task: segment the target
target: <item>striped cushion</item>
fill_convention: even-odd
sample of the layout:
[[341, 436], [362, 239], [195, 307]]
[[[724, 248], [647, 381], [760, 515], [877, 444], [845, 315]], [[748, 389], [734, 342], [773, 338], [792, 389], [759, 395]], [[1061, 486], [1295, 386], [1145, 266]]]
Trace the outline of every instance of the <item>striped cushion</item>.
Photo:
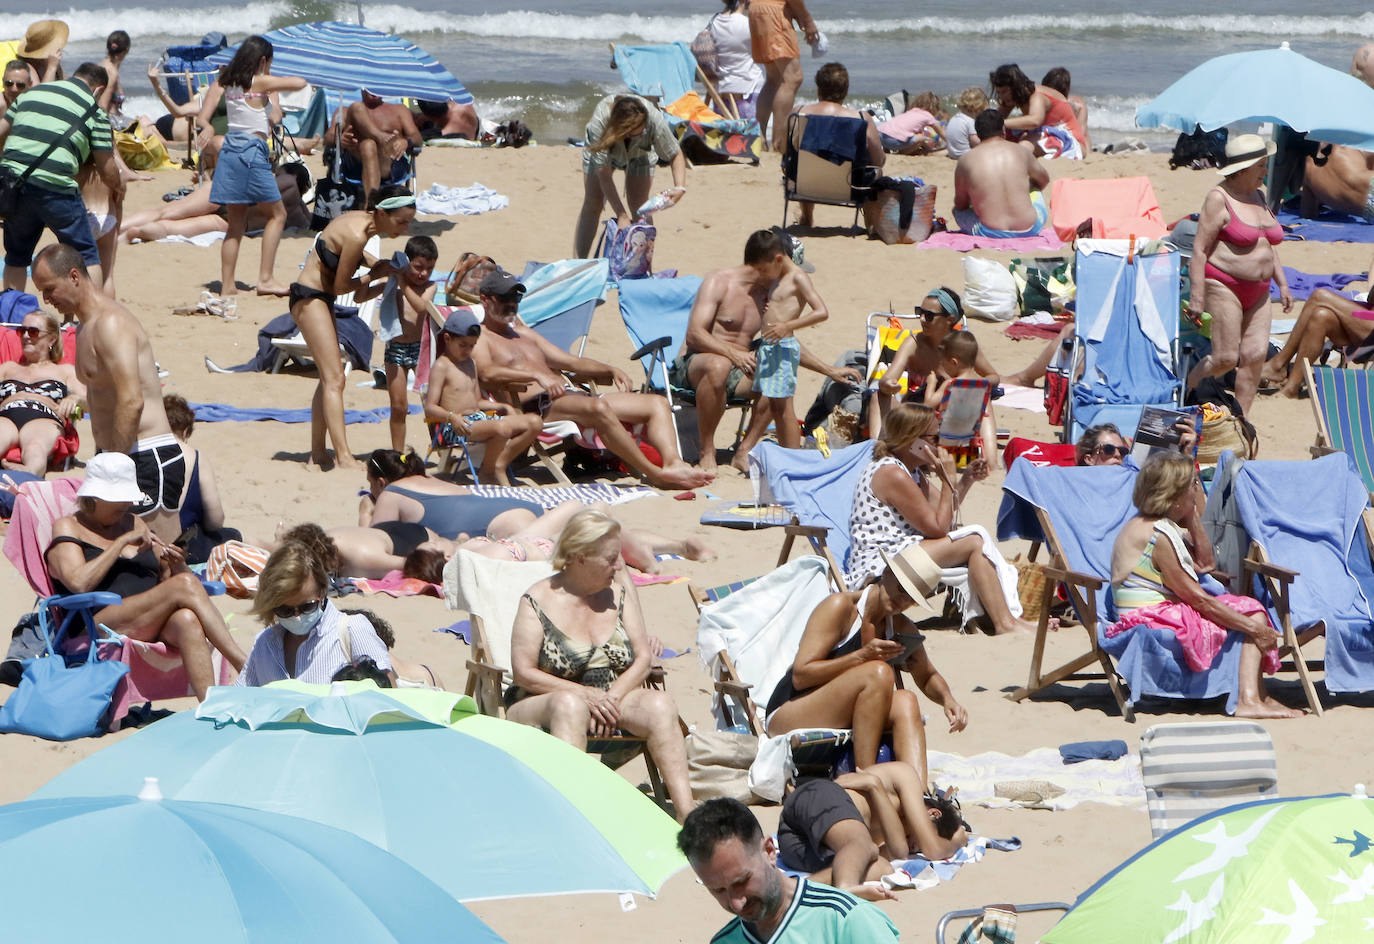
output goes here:
[[1271, 738], [1262, 725], [1247, 720], [1154, 725], [1142, 735], [1140, 757], [1153, 837], [1157, 838], [1201, 816], [1227, 806], [1279, 795], [1275, 754]]
[[1338, 369], [1312, 364], [1313, 385], [1312, 394], [1320, 410], [1331, 448], [1347, 453], [1354, 461], [1367, 488], [1374, 492], [1374, 400], [1371, 395], [1369, 373], [1362, 370]]

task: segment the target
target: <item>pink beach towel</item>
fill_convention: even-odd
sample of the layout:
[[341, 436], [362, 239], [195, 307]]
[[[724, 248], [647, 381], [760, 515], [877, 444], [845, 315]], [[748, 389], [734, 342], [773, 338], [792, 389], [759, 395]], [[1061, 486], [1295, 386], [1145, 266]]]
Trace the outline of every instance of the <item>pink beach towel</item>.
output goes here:
[[4, 553], [40, 597], [51, 596], [52, 588], [44, 555], [52, 537], [52, 527], [54, 520], [74, 512], [76, 493], [85, 478], [70, 477], [24, 483], [20, 488], [4, 544]]
[[[1168, 601], [1136, 609], [1105, 630], [1106, 637], [1112, 638], [1136, 626], [1141, 625], [1174, 631], [1183, 649], [1188, 668], [1196, 673], [1210, 669], [1225, 640], [1228, 630], [1203, 617], [1193, 608], [1185, 604]], [[1265, 614], [1265, 608], [1256, 600], [1247, 596], [1221, 594], [1214, 599], [1245, 615]], [[1267, 675], [1278, 671], [1281, 659], [1276, 648], [1263, 653], [1262, 668]]]
[[1063, 245], [1054, 233], [1051, 227], [1047, 225], [1038, 235], [1028, 237], [1002, 238], [980, 237], [960, 232], [942, 232], [934, 233], [918, 244], [918, 249], [951, 249], [964, 252], [976, 249], [988, 249], [1018, 252], [1030, 252], [1057, 249]]
[[393, 570], [380, 579], [350, 578], [350, 582], [365, 593], [373, 594], [382, 593], [394, 598], [399, 597], [421, 595], [429, 595], [442, 598], [443, 594], [441, 585], [429, 583], [420, 579], [404, 577], [401, 570]]

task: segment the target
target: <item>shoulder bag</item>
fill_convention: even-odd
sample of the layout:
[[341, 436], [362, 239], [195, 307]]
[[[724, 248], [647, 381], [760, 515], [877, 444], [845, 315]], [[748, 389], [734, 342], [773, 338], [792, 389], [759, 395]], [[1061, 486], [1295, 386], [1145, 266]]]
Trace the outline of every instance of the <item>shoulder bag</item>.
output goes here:
[[5, 220], [18, 209], [20, 188], [27, 178], [55, 151], [58, 146], [68, 140], [99, 108], [98, 102], [93, 101], [78, 119], [69, 126], [65, 133], [54, 139], [44, 152], [18, 176], [13, 176], [11, 172], [0, 166], [0, 220]]

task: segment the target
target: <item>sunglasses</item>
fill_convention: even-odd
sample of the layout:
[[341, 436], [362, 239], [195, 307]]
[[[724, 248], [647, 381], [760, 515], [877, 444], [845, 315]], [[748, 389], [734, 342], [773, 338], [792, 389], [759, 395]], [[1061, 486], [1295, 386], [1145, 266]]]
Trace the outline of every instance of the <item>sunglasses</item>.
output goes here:
[[4, 80], [3, 84], [5, 88], [27, 89], [29, 86], [28, 82], [18, 81]]
[[324, 601], [318, 598], [295, 606], [285, 605], [274, 608], [273, 615], [279, 620], [313, 613], [321, 607]]
[[1129, 451], [1128, 447], [1109, 444], [1098, 444], [1093, 451], [1095, 454], [1109, 457], [1120, 456], [1125, 457]]
[[47, 332], [44, 328], [29, 326], [19, 326], [14, 329], [20, 337], [34, 339], [44, 336]]
[[932, 311], [916, 306], [915, 313], [924, 321], [929, 321], [935, 318], [948, 316], [944, 311]]

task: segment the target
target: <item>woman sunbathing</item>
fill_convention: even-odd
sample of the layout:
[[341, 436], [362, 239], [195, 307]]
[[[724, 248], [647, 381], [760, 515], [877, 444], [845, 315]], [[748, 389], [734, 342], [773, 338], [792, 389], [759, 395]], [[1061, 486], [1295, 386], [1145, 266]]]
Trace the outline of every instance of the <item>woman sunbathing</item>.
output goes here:
[[924, 695], [943, 709], [951, 732], [964, 730], [968, 718], [931, 662], [915, 624], [903, 614], [914, 605], [934, 615], [925, 598], [938, 591], [940, 569], [916, 543], [889, 557], [879, 579], [860, 590], [835, 592], [819, 603], [808, 621], [793, 666], [771, 694], [766, 707], [766, 733], [773, 736], [804, 728], [851, 728], [856, 769], [865, 770], [876, 764], [882, 734], [891, 731], [895, 758], [914, 766], [920, 783], [926, 782], [926, 738], [919, 703], [914, 691], [894, 689], [895, 671], [908, 667]]
[[1286, 707], [1266, 694], [1260, 674], [1279, 668], [1278, 633], [1269, 625], [1263, 605], [1251, 598], [1226, 594], [1211, 596], [1199, 583], [1198, 572], [1180, 526], [1193, 514], [1200, 486], [1191, 459], [1174, 452], [1159, 452], [1149, 457], [1135, 482], [1133, 500], [1139, 514], [1128, 522], [1116, 538], [1112, 559], [1112, 595], [1120, 620], [1105, 631], [1109, 639], [1137, 627], [1173, 629], [1178, 635], [1190, 671], [1208, 672], [1230, 633], [1238, 633], [1245, 639], [1239, 661], [1237, 716], [1255, 718], [1284, 718], [1301, 716], [1304, 712]]
[[[494, 526], [498, 536], [504, 537], [541, 513], [542, 507], [532, 502], [474, 495], [470, 488], [428, 476], [423, 461], [414, 453], [380, 449], [373, 451], [365, 465], [368, 489], [360, 505], [358, 525], [366, 527], [390, 521], [418, 523], [441, 537], [454, 541], [460, 534], [475, 535], [488, 534]], [[524, 511], [524, 515], [510, 515], [515, 511]]]
[[77, 378], [74, 365], [62, 363], [63, 350], [58, 320], [53, 314], [40, 310], [26, 314], [17, 330], [21, 344], [20, 360], [0, 365], [0, 457], [4, 456], [17, 444], [21, 451], [21, 462], [0, 461], [4, 468], [18, 468], [40, 477], [47, 471], [50, 457], [66, 423], [81, 406], [86, 390]]
[[1277, 392], [1288, 398], [1299, 398], [1304, 382], [1304, 372], [1299, 369], [1290, 369], [1290, 364], [1304, 360], [1315, 363], [1321, 358], [1328, 340], [1337, 347], [1351, 347], [1368, 345], [1374, 335], [1374, 311], [1370, 310], [1371, 298], [1361, 303], [1328, 289], [1322, 288], [1315, 291], [1305, 302], [1295, 325], [1281, 351], [1266, 362], [1260, 382], [1261, 391]]

